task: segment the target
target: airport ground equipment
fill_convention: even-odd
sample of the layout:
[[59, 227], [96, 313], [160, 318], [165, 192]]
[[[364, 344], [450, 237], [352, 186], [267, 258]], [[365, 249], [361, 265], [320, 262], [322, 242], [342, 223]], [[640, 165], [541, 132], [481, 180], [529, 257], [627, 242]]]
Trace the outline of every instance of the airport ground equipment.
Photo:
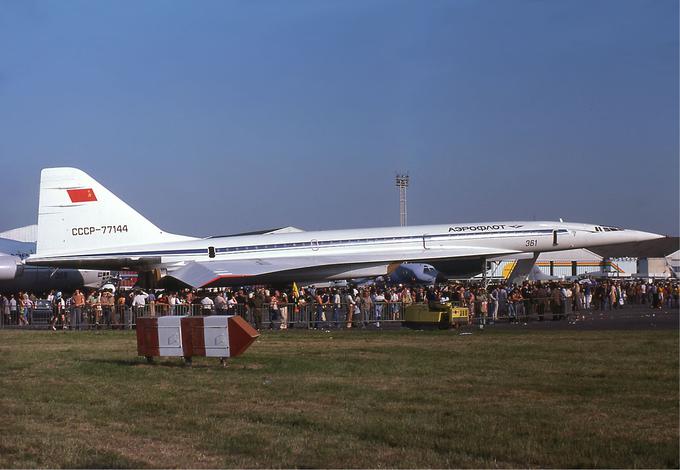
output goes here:
[[52, 303], [49, 300], [43, 299], [36, 300], [28, 318], [31, 325], [49, 325], [50, 321], [52, 317], [53, 313]]
[[193, 356], [218, 357], [224, 366], [227, 358], [237, 356], [244, 352], [260, 334], [241, 317], [219, 315], [215, 316], [183, 316], [143, 317], [137, 318], [136, 327], [138, 355], [145, 357], [150, 363], [156, 357], [162, 356], [171, 357], [183, 357], [186, 363], [191, 364]]
[[413, 304], [405, 308], [403, 325], [412, 328], [433, 328], [446, 329], [469, 324], [469, 313], [467, 308], [453, 306], [451, 303], [432, 303], [428, 304]]

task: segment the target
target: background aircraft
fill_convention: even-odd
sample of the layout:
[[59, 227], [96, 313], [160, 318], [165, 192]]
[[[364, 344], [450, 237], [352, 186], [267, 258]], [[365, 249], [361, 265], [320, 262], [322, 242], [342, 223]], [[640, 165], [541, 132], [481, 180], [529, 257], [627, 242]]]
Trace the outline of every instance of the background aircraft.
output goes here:
[[82, 287], [98, 287], [109, 274], [107, 271], [54, 268], [26, 265], [21, 261], [35, 252], [35, 242], [24, 242], [0, 237], [0, 292], [12, 292], [25, 291], [37, 293], [47, 292], [51, 289], [69, 291]]

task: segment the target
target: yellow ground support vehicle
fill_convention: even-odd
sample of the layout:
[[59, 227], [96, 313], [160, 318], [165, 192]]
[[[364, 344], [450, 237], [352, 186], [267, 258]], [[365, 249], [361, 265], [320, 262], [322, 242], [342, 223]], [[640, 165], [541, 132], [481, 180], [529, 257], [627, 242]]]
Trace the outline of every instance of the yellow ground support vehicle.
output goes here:
[[450, 303], [434, 303], [424, 304], [412, 304], [405, 308], [403, 325], [408, 327], [417, 328], [433, 328], [446, 329], [469, 324], [468, 308], [454, 306]]

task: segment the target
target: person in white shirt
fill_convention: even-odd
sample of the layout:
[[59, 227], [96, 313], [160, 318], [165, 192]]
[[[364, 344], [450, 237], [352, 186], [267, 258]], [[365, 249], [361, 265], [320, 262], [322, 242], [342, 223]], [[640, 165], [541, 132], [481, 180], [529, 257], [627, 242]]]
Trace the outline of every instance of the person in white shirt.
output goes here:
[[400, 296], [396, 291], [392, 291], [390, 299], [389, 298], [390, 304], [390, 308], [391, 320], [397, 320], [399, 316], [399, 311], [401, 307]]
[[144, 316], [146, 303], [147, 294], [142, 291], [137, 291], [133, 299], [132, 304], [134, 312], [136, 317]]
[[212, 311], [214, 307], [214, 303], [212, 299], [210, 297], [206, 296], [201, 300], [202, 310], [202, 314], [206, 316], [212, 315]]
[[175, 293], [171, 292], [168, 296], [169, 312], [170, 315], [174, 316], [175, 314], [175, 310], [177, 303], [178, 305], [178, 300]]
[[17, 323], [18, 321], [18, 305], [14, 295], [11, 295], [9, 300], [8, 303], [10, 310], [10, 319], [17, 319]]
[[234, 295], [232, 293], [227, 300], [227, 304], [228, 312], [231, 314], [235, 314], [237, 309], [238, 303]]
[[352, 328], [353, 316], [356, 306], [356, 302], [351, 292], [348, 292], [345, 297], [346, 306], [347, 310], [346, 319], [346, 328]]
[[146, 304], [147, 294], [144, 293], [140, 291], [138, 291], [134, 297], [133, 300], [133, 306], [138, 307], [144, 307]]
[[333, 325], [336, 329], [341, 327], [340, 323], [341, 301], [341, 297], [339, 292], [336, 288], [333, 295]]
[[280, 329], [288, 329], [288, 302], [289, 302], [287, 294], [283, 292], [279, 304], [279, 313], [281, 322]]
[[383, 309], [386, 301], [385, 297], [382, 291], [378, 290], [375, 295], [373, 299], [374, 304], [375, 308], [375, 316], [376, 320], [375, 326], [380, 329], [380, 321], [382, 318]]

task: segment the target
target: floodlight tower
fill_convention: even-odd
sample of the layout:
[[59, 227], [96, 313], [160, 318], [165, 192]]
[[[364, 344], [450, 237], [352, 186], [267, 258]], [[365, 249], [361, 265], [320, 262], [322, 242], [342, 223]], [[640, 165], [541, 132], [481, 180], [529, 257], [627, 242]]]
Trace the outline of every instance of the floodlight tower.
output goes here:
[[396, 174], [396, 185], [399, 190], [400, 206], [400, 224], [402, 227], [407, 226], [407, 214], [406, 193], [406, 189], [409, 184], [409, 177], [408, 173], [404, 174]]

